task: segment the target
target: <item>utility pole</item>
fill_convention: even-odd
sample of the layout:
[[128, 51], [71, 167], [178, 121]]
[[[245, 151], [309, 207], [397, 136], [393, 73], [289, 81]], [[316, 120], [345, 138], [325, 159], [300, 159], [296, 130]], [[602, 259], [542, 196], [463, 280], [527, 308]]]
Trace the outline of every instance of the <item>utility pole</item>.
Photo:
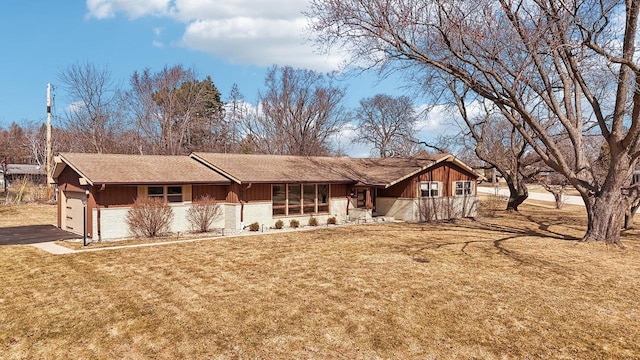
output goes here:
[[51, 148], [51, 84], [47, 82], [47, 114], [46, 137], [46, 156], [47, 190], [47, 197], [49, 201], [52, 196], [52, 186], [53, 180], [51, 176], [52, 175], [51, 166], [51, 162], [52, 158], [51, 153], [52, 149]]

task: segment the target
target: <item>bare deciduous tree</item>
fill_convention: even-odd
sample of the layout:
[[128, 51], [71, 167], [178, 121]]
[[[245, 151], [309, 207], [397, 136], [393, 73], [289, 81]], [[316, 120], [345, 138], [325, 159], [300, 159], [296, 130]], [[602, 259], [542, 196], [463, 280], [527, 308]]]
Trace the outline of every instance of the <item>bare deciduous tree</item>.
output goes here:
[[354, 116], [357, 126], [357, 136], [353, 141], [365, 144], [372, 144], [380, 157], [412, 156], [419, 150], [413, 137], [417, 120], [416, 112], [410, 98], [406, 96], [394, 97], [382, 94], [378, 94], [371, 98], [362, 99], [359, 106], [356, 110]]
[[566, 190], [569, 185], [567, 179], [563, 176], [554, 172], [550, 172], [550, 173], [540, 178], [539, 181], [543, 188], [549, 192], [554, 196], [555, 203], [556, 205], [556, 209], [562, 209], [564, 202], [564, 197]]
[[0, 161], [7, 164], [16, 163], [28, 163], [31, 157], [29, 150], [23, 145], [28, 142], [24, 129], [19, 125], [13, 121], [7, 130], [0, 128]]
[[510, 194], [507, 204], [507, 210], [517, 211], [519, 206], [528, 198], [528, 190], [525, 182], [535, 179], [539, 167], [534, 165], [541, 163], [539, 157], [530, 154], [530, 147], [514, 126], [489, 104], [481, 101], [475, 101], [474, 104], [483, 107], [479, 115], [474, 116], [468, 112], [468, 101], [465, 95], [466, 89], [459, 93], [454, 87], [450, 86], [451, 91], [463, 122], [460, 126], [463, 130], [462, 139], [466, 146], [472, 149], [477, 157], [492, 168], [496, 169], [505, 181], [509, 189]]
[[114, 148], [118, 143], [115, 139], [119, 131], [123, 129], [123, 125], [120, 108], [122, 103], [121, 91], [118, 85], [112, 78], [110, 70], [106, 67], [101, 67], [91, 63], [71, 65], [59, 74], [59, 80], [67, 95], [70, 104], [62, 120], [62, 127], [76, 135], [72, 138], [76, 144], [82, 151], [99, 153], [108, 152], [114, 152]]
[[259, 152], [278, 154], [309, 155], [324, 155], [329, 153], [329, 138], [338, 132], [343, 124], [348, 120], [346, 112], [341, 104], [344, 97], [344, 89], [334, 86], [329, 78], [315, 71], [273, 66], [269, 71], [265, 80], [266, 92], [261, 95], [260, 103], [253, 114], [245, 122], [245, 130], [247, 134], [247, 139], [251, 139]]
[[31, 155], [31, 162], [35, 164], [42, 165], [46, 164], [46, 125], [37, 122], [29, 121], [24, 125], [25, 142], [22, 146], [26, 147]]
[[[456, 79], [480, 96], [493, 103], [547, 165], [567, 178], [585, 200], [589, 224], [583, 240], [600, 240], [619, 245], [625, 212], [638, 192], [638, 186], [627, 185], [640, 155], [640, 88], [636, 85], [640, 69], [635, 51], [640, 5], [639, 1], [588, 0], [576, 2], [509, 0], [428, 0], [422, 1], [386, 0], [312, 0], [310, 15], [320, 46], [340, 46], [352, 55], [352, 63], [389, 70], [414, 71], [415, 79], [422, 79], [421, 86], [435, 78], [433, 74]], [[603, 177], [593, 176], [584, 138], [595, 133], [609, 146], [610, 164]], [[559, 136], [572, 144], [572, 154], [567, 154], [556, 144]]]

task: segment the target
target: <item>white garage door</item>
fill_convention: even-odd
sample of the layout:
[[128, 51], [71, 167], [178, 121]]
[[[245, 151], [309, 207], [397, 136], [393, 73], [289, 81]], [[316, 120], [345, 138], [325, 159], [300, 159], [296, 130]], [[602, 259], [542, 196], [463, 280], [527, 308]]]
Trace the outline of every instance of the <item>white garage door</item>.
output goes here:
[[78, 234], [83, 236], [84, 224], [84, 219], [83, 215], [84, 207], [82, 201], [86, 194], [79, 192], [65, 192], [65, 205], [64, 212], [65, 210], [64, 219], [64, 230]]

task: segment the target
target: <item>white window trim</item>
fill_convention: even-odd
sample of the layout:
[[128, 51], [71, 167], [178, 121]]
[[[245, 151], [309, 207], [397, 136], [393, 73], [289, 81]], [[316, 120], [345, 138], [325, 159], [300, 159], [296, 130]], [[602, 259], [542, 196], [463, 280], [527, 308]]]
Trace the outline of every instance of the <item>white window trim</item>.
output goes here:
[[[473, 181], [469, 180], [462, 180], [458, 181], [453, 181], [452, 184], [452, 193], [454, 197], [474, 196], [474, 188], [475, 186]], [[457, 194], [456, 192], [458, 183], [463, 183], [463, 194]], [[464, 194], [464, 183], [469, 183], [470, 185], [469, 190], [469, 194]]]
[[[423, 198], [435, 198], [442, 197], [443, 193], [442, 182], [438, 181], [422, 181], [418, 183], [418, 197]], [[433, 183], [437, 184], [438, 188], [438, 195], [436, 196], [431, 196], [431, 184], [434, 184]], [[429, 191], [429, 195], [427, 196], [422, 196], [422, 184], [428, 184]]]

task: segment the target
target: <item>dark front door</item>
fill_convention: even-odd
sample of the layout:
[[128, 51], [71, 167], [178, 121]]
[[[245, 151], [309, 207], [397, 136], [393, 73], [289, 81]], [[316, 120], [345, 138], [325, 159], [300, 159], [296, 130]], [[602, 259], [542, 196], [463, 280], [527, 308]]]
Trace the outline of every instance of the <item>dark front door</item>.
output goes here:
[[356, 188], [357, 194], [357, 202], [356, 207], [363, 209], [370, 209], [375, 211], [375, 193], [374, 189], [366, 187], [368, 188]]

